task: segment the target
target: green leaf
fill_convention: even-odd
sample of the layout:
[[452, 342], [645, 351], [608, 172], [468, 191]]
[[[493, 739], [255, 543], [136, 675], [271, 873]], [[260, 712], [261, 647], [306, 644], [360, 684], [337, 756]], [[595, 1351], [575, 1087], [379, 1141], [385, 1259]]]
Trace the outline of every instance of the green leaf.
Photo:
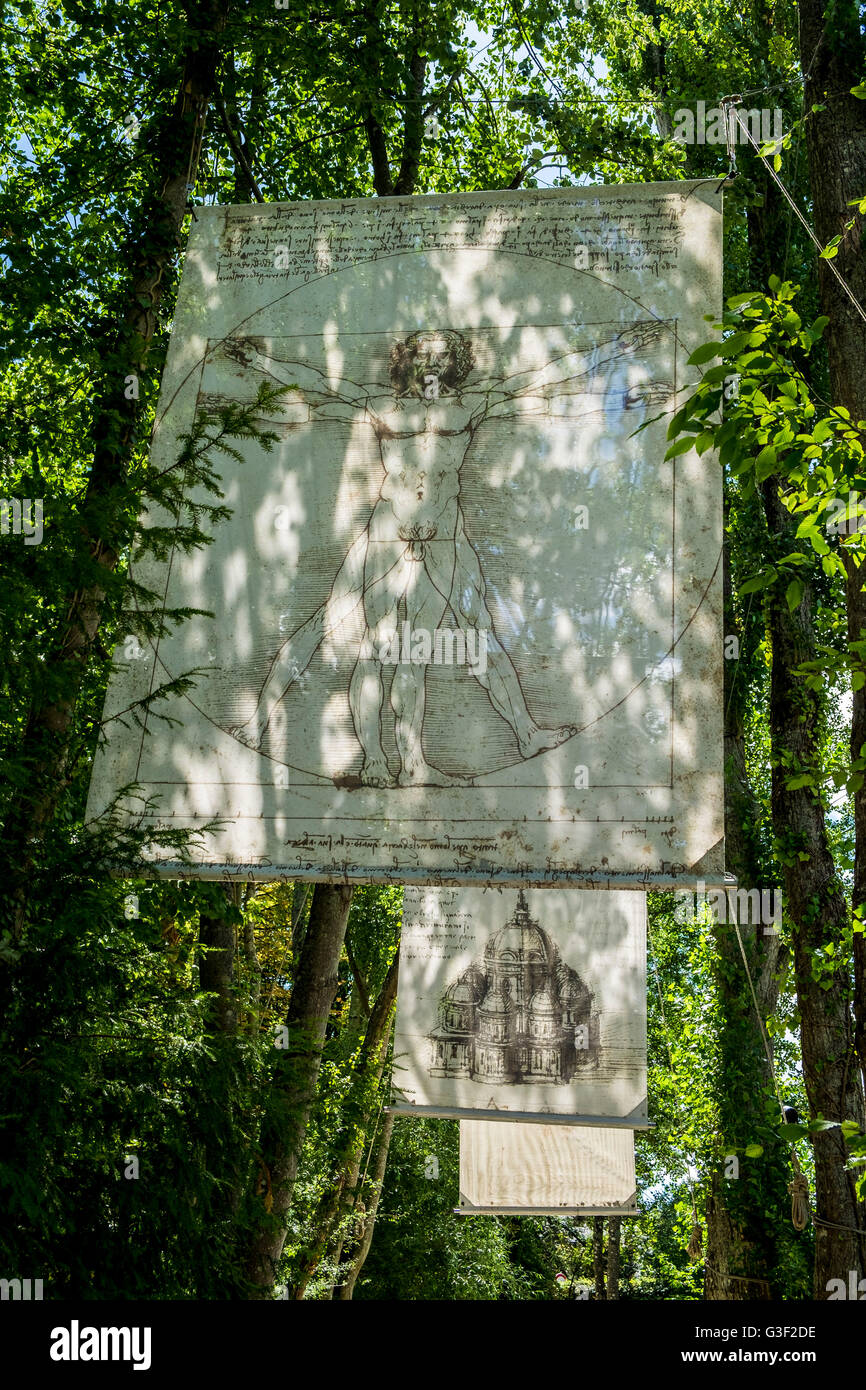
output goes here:
[[804, 581], [798, 578], [794, 578], [788, 585], [786, 591], [786, 599], [790, 610], [792, 611], [798, 607], [802, 601], [805, 588]]
[[714, 435], [706, 431], [697, 436], [694, 446], [699, 456], [701, 456], [708, 450], [713, 447], [714, 441]]
[[745, 1150], [745, 1156], [752, 1158], [760, 1157], [763, 1154], [764, 1150], [762, 1145], [758, 1143], [752, 1143], [747, 1146]]
[[773, 567], [770, 568], [747, 580], [740, 586], [738, 592], [742, 595], [759, 591], [767, 587], [777, 579], [777, 570]]
[[815, 552], [820, 555], [828, 555], [830, 547], [817, 529], [809, 533], [809, 539]]
[[675, 413], [670, 422], [667, 431], [667, 437], [669, 440], [675, 438], [686, 425], [689, 417], [690, 409], [690, 404], [688, 403]]
[[699, 365], [721, 355], [721, 344], [717, 343], [706, 343], [697, 348], [688, 359], [688, 365]]
[[789, 1141], [795, 1141], [806, 1137], [808, 1133], [807, 1127], [799, 1124], [783, 1124], [779, 1126], [779, 1132], [781, 1137]]
[[690, 450], [694, 444], [694, 437], [688, 436], [678, 440], [668, 448], [665, 454], [665, 461], [674, 458]]
[[725, 339], [722, 345], [722, 355], [727, 358], [736, 356], [749, 344], [751, 336], [751, 331], [741, 331]]
[[777, 452], [775, 446], [768, 444], [758, 453], [755, 463], [757, 481], [762, 481], [768, 477], [775, 471], [777, 459]]
[[[736, 437], [729, 437], [722, 442], [719, 454], [719, 460], [723, 467], [742, 457], [742, 448], [741, 441]], [[747, 455], [735, 471], [739, 472], [752, 461]], [[721, 442], [718, 434], [716, 440], [717, 445]]]

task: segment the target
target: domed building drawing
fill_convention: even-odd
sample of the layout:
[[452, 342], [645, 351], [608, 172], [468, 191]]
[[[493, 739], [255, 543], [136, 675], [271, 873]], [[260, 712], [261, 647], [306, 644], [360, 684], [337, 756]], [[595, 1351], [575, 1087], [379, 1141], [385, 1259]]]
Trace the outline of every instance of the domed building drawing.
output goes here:
[[432, 1047], [431, 1076], [469, 1079], [487, 1084], [568, 1084], [577, 1069], [597, 1062], [599, 1049], [599, 1013], [593, 1010], [593, 994], [577, 972], [562, 960], [557, 945], [530, 914], [524, 892], [520, 889], [514, 915], [488, 939], [481, 964], [473, 963], [446, 990], [439, 1003], [439, 1022], [429, 1036]]

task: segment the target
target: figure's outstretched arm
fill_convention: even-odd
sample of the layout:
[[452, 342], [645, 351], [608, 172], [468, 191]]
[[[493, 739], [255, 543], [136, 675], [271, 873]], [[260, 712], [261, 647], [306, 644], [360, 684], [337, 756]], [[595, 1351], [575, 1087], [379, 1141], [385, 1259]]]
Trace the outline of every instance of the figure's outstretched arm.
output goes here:
[[282, 385], [296, 387], [302, 394], [320, 398], [310, 401], [310, 405], [331, 404], [347, 406], [353, 414], [366, 405], [369, 393], [367, 388], [347, 379], [340, 379], [336, 387], [332, 386], [324, 372], [304, 362], [274, 356], [267, 351], [267, 342], [264, 338], [251, 337], [240, 340], [226, 340], [222, 345], [223, 352], [233, 360], [266, 374]]
[[[632, 325], [594, 349], [566, 353], [539, 368], [513, 375], [495, 383], [482, 384], [478, 393], [483, 395], [485, 404], [477, 412], [478, 417], [501, 416], [514, 413], [535, 413], [546, 408], [545, 401], [552, 387], [568, 385], [570, 395], [582, 394], [595, 395], [600, 393], [599, 372], [615, 360], [635, 355], [640, 349], [656, 345], [667, 327], [662, 323], [652, 320]], [[538, 398], [540, 403], [536, 406], [532, 398]]]

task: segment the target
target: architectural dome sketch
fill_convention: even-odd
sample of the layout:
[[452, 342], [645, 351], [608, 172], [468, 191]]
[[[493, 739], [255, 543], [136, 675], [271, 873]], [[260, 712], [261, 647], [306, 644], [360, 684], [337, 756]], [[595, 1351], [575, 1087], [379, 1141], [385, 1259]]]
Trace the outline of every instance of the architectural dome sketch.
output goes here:
[[439, 1003], [439, 1023], [429, 1035], [432, 1053], [430, 1076], [467, 1079], [485, 1083], [567, 1084], [578, 1068], [597, 1063], [599, 1051], [599, 1012], [593, 1010], [594, 995], [576, 971], [561, 959], [557, 946], [536, 920], [531, 919], [525, 893], [520, 889], [513, 917], [490, 936], [485, 946], [482, 964], [473, 962], [445, 991]]

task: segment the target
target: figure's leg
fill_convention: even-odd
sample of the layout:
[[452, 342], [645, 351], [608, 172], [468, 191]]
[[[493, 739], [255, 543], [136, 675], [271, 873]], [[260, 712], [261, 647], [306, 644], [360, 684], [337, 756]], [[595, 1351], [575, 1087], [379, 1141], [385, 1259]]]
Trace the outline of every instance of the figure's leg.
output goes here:
[[322, 642], [345, 622], [361, 604], [365, 559], [368, 547], [368, 532], [366, 528], [349, 549], [334, 581], [328, 600], [304, 623], [287, 638], [274, 657], [261, 690], [255, 711], [246, 723], [231, 730], [234, 736], [252, 748], [260, 749], [266, 728], [275, 709], [293, 684], [307, 668]]
[[486, 587], [477, 553], [466, 536], [461, 513], [458, 520], [456, 544], [456, 562], [451, 601], [451, 607], [461, 629], [476, 634], [476, 652], [480, 642], [486, 642], [486, 670], [479, 661], [472, 673], [487, 692], [494, 707], [515, 732], [522, 757], [526, 758], [560, 745], [577, 732], [577, 726], [565, 725], [555, 729], [540, 728], [530, 715], [517, 673], [509, 656], [497, 638], [486, 602]]
[[[426, 664], [399, 664], [396, 670], [391, 689], [391, 702], [395, 715], [395, 736], [403, 767], [398, 780], [401, 786], [426, 785], [442, 786], [473, 785], [470, 777], [445, 773], [428, 762], [424, 754], [422, 740], [426, 698]], [[415, 578], [406, 595], [406, 618], [412, 633], [425, 632], [430, 634], [431, 641], [448, 607], [447, 597], [431, 578], [427, 568], [432, 550], [450, 550], [453, 557], [453, 542], [425, 543], [423, 559], [413, 563]]]
[[397, 609], [381, 623], [369, 625], [365, 632], [359, 657], [352, 673], [349, 689], [349, 701], [353, 724], [364, 755], [360, 778], [363, 784], [376, 787], [395, 786], [396, 782], [389, 768], [381, 737], [381, 712], [384, 696], [382, 665], [377, 656], [378, 642], [387, 640], [389, 627], [397, 628]]
[[393, 648], [398, 638], [398, 616], [400, 601], [410, 581], [413, 566], [404, 557], [405, 541], [397, 544], [371, 542], [365, 566], [363, 602], [366, 625], [359, 656], [351, 677], [349, 689], [350, 708], [355, 731], [364, 753], [364, 759], [360, 775], [363, 784], [376, 787], [394, 786], [395, 779], [389, 768], [382, 743], [381, 714], [384, 696], [382, 652]]

